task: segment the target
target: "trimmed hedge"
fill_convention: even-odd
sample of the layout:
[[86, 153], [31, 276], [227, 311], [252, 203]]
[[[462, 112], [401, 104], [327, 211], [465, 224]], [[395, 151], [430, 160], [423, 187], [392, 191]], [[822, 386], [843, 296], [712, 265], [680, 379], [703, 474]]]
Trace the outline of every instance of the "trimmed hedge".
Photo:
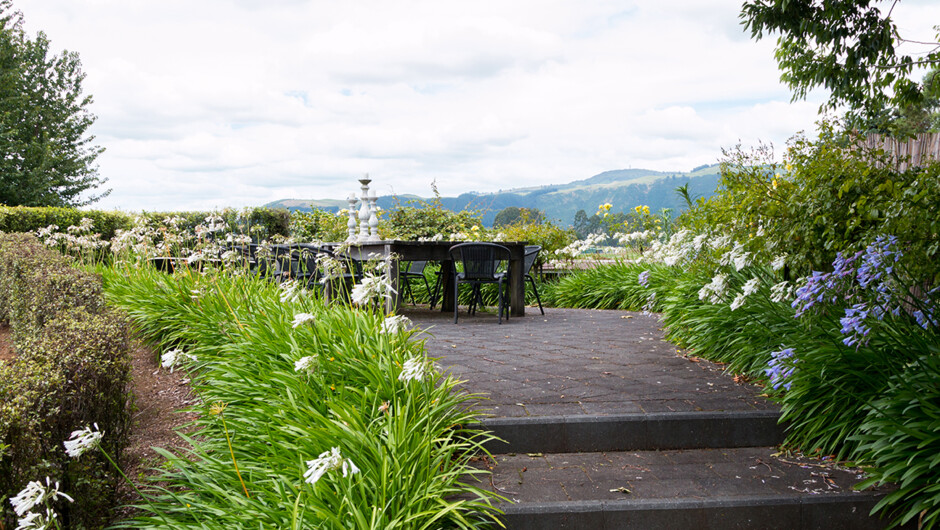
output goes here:
[[140, 215], [155, 224], [166, 218], [178, 218], [182, 220], [176, 225], [182, 230], [194, 232], [197, 225], [205, 224], [205, 219], [211, 215], [218, 215], [224, 220], [230, 231], [249, 234], [259, 240], [276, 236], [288, 237], [290, 233], [290, 212], [285, 209], [272, 209], [260, 207], [237, 210], [229, 208], [214, 212], [201, 211], [179, 212], [145, 212]]
[[64, 231], [67, 227], [80, 224], [82, 218], [91, 218], [94, 222], [94, 232], [101, 234], [102, 239], [110, 240], [118, 229], [128, 229], [132, 227], [134, 221], [132, 216], [126, 213], [91, 210], [86, 211], [70, 208], [48, 207], [25, 207], [21, 206], [13, 207], [0, 206], [0, 231], [9, 233], [24, 232], [34, 232], [39, 229], [53, 224], [58, 226]]
[[23, 489], [29, 481], [50, 478], [61, 483], [61, 490], [74, 498], [74, 503], [63, 502], [55, 507], [65, 528], [100, 528], [111, 518], [117, 473], [100, 452], [90, 452], [77, 461], [66, 457], [63, 444], [71, 432], [96, 423], [104, 435], [102, 446], [112, 457], [120, 455], [126, 443], [129, 424], [127, 384], [130, 376], [130, 350], [129, 327], [125, 317], [107, 308], [102, 297], [100, 278], [93, 274], [70, 268], [65, 258], [44, 246], [31, 236], [22, 234], [0, 234], [0, 320], [10, 324], [18, 357], [10, 362], [0, 363], [0, 447], [6, 447], [0, 458], [0, 527], [14, 528], [16, 519], [8, 499]]
[[[136, 215], [123, 212], [113, 212], [52, 207], [12, 207], [0, 206], [0, 232], [14, 233], [23, 232], [33, 232], [51, 225], [58, 225], [63, 232], [67, 227], [79, 225], [82, 218], [91, 218], [94, 222], [94, 231], [101, 235], [101, 239], [108, 240], [113, 238], [117, 230], [129, 230], [134, 226]], [[198, 211], [186, 212], [145, 212], [139, 215], [153, 222], [161, 221], [168, 217], [181, 218], [180, 228], [192, 231], [196, 226], [205, 222], [206, 217], [215, 214], [220, 215], [232, 230], [247, 232], [251, 230], [252, 235], [258, 235], [263, 238], [277, 235], [287, 237], [290, 233], [290, 213], [285, 209], [251, 208], [242, 210], [228, 209], [217, 212]]]

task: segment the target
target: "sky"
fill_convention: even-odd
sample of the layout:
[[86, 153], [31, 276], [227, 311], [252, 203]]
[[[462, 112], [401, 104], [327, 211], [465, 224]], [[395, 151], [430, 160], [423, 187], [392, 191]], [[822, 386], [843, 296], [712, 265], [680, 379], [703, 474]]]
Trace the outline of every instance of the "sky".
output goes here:
[[[91, 207], [129, 211], [165, 211], [257, 206], [280, 199], [342, 199], [359, 189], [358, 179], [368, 172], [375, 193], [431, 196], [433, 184], [445, 196], [569, 182], [609, 170], [635, 168], [680, 172], [720, 161], [723, 149], [769, 143], [782, 152], [788, 138], [801, 131], [812, 135], [824, 93], [813, 93], [807, 101], [792, 102], [773, 57], [774, 39], [752, 41], [739, 22], [739, 0], [477, 0], [473, 2], [405, 0], [14, 0], [31, 35], [44, 30], [54, 49], [79, 52], [85, 74], [84, 93], [93, 95], [94, 143], [107, 149], [96, 161], [111, 193]], [[930, 26], [940, 21], [940, 6], [928, 0], [901, 2], [894, 12], [900, 27], [925, 40], [935, 37]]]

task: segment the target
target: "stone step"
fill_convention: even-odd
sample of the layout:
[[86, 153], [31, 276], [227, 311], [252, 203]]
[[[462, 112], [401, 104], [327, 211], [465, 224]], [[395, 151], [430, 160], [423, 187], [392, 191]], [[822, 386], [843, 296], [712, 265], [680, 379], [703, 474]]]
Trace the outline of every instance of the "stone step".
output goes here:
[[651, 451], [496, 455], [477, 464], [492, 470], [492, 478], [479, 486], [505, 496], [506, 502], [500, 505], [507, 528], [513, 530], [546, 529], [725, 529], [866, 529], [885, 528], [886, 521], [868, 515], [873, 507], [890, 489], [855, 491], [851, 488], [862, 479], [861, 470], [838, 467], [831, 462], [781, 454], [773, 447]]
[[722, 448], [769, 446], [783, 443], [785, 427], [779, 423], [779, 412], [771, 410], [748, 411], [643, 413], [599, 416], [589, 415], [573, 415], [491, 418], [482, 421], [482, 427], [494, 433], [501, 441], [494, 441], [486, 446], [491, 453], [559, 453], [671, 449]]

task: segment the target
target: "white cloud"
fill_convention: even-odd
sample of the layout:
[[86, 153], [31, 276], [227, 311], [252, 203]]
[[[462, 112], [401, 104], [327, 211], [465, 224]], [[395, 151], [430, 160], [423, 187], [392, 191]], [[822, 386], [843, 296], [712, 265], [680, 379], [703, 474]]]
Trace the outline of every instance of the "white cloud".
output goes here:
[[[444, 195], [564, 182], [627, 166], [680, 171], [719, 160], [721, 147], [769, 141], [780, 145], [797, 130], [812, 129], [819, 100], [791, 104], [773, 58], [773, 42], [753, 43], [738, 22], [739, 3], [720, 0], [666, 0], [659, 2], [592, 0], [442, 2], [427, 0], [328, 2], [324, 0], [232, 1], [17, 0], [29, 31], [45, 30], [55, 48], [79, 51], [87, 77], [84, 89], [95, 97], [97, 143], [108, 149], [99, 159], [101, 173], [115, 191], [97, 207], [157, 210], [254, 205], [281, 198], [343, 198], [357, 189], [356, 178], [369, 171], [379, 192], [429, 194], [432, 180]], [[937, 9], [912, 0], [910, 10], [923, 20]]]

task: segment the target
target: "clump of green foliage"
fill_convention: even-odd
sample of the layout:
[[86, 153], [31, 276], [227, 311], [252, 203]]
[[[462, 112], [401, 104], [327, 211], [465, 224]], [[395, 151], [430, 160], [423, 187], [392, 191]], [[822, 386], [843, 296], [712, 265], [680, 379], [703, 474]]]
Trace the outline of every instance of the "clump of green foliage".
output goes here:
[[[820, 123], [819, 139], [814, 141], [798, 135], [793, 139], [782, 163], [775, 162], [772, 147], [764, 145], [749, 152], [738, 149], [725, 154], [718, 193], [708, 200], [700, 199], [696, 207], [684, 213], [678, 221], [682, 226], [702, 232], [723, 226], [736, 241], [755, 240], [771, 249], [771, 253], [788, 255], [788, 267], [799, 275], [829, 267], [838, 253], [857, 250], [880, 235], [903, 234], [909, 253], [919, 254], [923, 262], [935, 261], [940, 247], [940, 163], [900, 170], [898, 161], [882, 150], [862, 148], [856, 138], [838, 131], [832, 123]], [[934, 276], [929, 279], [935, 283], [940, 277]]]
[[[129, 424], [127, 386], [130, 371], [128, 326], [124, 318], [105, 306], [101, 291], [100, 279], [92, 274], [72, 268], [64, 257], [42, 245], [32, 236], [20, 234], [0, 234], [0, 289], [3, 293], [1, 321], [10, 327], [14, 337], [16, 358], [0, 365], [0, 445], [7, 449], [0, 457], [0, 499], [11, 498], [31, 481], [52, 477], [75, 500], [72, 504], [62, 500], [54, 507], [66, 526], [77, 528], [100, 528], [111, 518], [116, 480], [114, 467], [99, 453], [87, 455], [80, 460], [68, 459], [62, 445], [71, 432], [96, 423], [104, 433], [103, 449], [117, 456], [126, 444]], [[15, 518], [8, 502], [3, 502], [1, 519], [6, 527], [13, 529]]]
[[127, 213], [92, 210], [80, 210], [72, 208], [56, 207], [28, 207], [22, 206], [14, 207], [0, 206], [0, 232], [17, 233], [33, 232], [51, 225], [55, 225], [64, 229], [70, 226], [78, 226], [83, 218], [92, 219], [95, 229], [102, 239], [108, 240], [114, 237], [116, 231], [120, 229], [127, 230], [133, 225], [133, 217]]
[[317, 241], [326, 242], [342, 242], [348, 237], [347, 228], [348, 217], [335, 214], [319, 209], [314, 209], [309, 212], [303, 212], [295, 211], [290, 214], [290, 236], [294, 241], [311, 242]]
[[[243, 526], [244, 521], [270, 528], [489, 528], [495, 517], [490, 496], [465, 478], [481, 472], [469, 465], [490, 436], [465, 426], [478, 420], [464, 405], [469, 396], [456, 392], [456, 380], [435, 371], [414, 330], [389, 331], [383, 314], [339, 304], [328, 305], [310, 292], [296, 292], [250, 275], [188, 269], [168, 276], [149, 267], [118, 266], [104, 269], [108, 298], [129, 313], [143, 336], [162, 349], [184, 350], [195, 391], [202, 397], [192, 451], [183, 456], [160, 451], [167, 461], [153, 488], [145, 491], [146, 501], [139, 516], [120, 525], [134, 529], [203, 526], [222, 529]], [[333, 454], [337, 457], [318, 474], [316, 462]]]
[[430, 239], [436, 238], [445, 240], [454, 239], [454, 234], [465, 234], [457, 239], [468, 239], [468, 235], [482, 228], [481, 213], [466, 210], [458, 212], [454, 212], [443, 207], [438, 193], [435, 187], [435, 198], [429, 201], [417, 200], [410, 201], [404, 204], [400, 203], [386, 212], [386, 217], [380, 228], [380, 232], [385, 239], [409, 240]]

